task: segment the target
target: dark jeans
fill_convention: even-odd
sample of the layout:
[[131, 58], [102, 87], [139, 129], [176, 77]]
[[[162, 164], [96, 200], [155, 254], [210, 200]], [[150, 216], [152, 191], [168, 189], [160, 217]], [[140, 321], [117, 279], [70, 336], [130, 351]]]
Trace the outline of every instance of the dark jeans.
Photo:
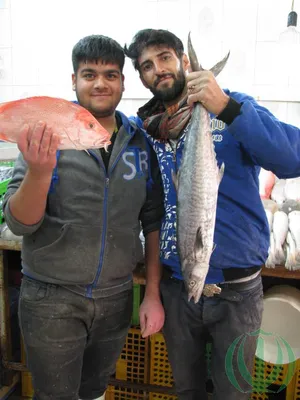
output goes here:
[[[250, 335], [260, 328], [263, 308], [263, 294], [261, 277], [259, 276], [250, 282], [231, 285], [229, 283], [218, 296], [210, 297], [201, 296], [199, 303], [188, 302], [186, 290], [183, 283], [177, 280], [169, 279], [163, 279], [161, 283], [161, 293], [166, 315], [165, 324], [163, 330], [167, 346], [169, 359], [172, 369], [177, 393], [179, 400], [203, 400], [207, 399], [205, 383], [207, 376], [207, 368], [205, 360], [205, 348], [207, 337], [212, 337], [212, 356], [211, 375], [214, 387], [213, 400], [244, 400], [249, 399], [251, 390], [251, 383], [246, 383], [251, 377], [256, 349], [257, 335]], [[243, 362], [238, 359], [237, 350], [241, 351]], [[233, 344], [237, 338], [237, 347]], [[248, 377], [245, 371], [250, 371]], [[241, 342], [245, 338], [245, 343]]]
[[114, 373], [116, 362], [122, 350], [130, 324], [132, 312], [132, 290], [127, 290], [110, 297], [95, 299], [89, 299], [74, 293], [60, 286], [35, 281], [27, 278], [23, 278], [21, 289], [19, 308], [19, 319], [26, 352], [28, 368], [32, 374], [35, 398], [41, 400], [51, 399], [60, 400], [94, 399], [99, 397], [105, 392], [110, 376]]

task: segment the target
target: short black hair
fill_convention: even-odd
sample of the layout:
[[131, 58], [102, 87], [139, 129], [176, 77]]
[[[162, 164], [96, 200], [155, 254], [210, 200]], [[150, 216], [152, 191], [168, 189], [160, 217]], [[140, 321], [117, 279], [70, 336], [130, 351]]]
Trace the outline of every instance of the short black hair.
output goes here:
[[124, 51], [121, 45], [113, 39], [109, 37], [101, 35], [91, 35], [83, 38], [73, 47], [72, 54], [72, 61], [74, 73], [76, 74], [79, 68], [79, 64], [82, 62], [92, 61], [96, 62], [100, 59], [105, 64], [109, 63], [113, 63], [119, 65], [121, 73], [123, 70], [125, 59]]
[[145, 29], [137, 32], [133, 39], [131, 43], [128, 48], [125, 44], [124, 49], [125, 55], [131, 59], [135, 69], [139, 71], [138, 59], [145, 48], [151, 46], [155, 46], [164, 45], [168, 47], [173, 49], [178, 57], [181, 58], [184, 52], [184, 47], [182, 41], [174, 34], [167, 30], [159, 29]]

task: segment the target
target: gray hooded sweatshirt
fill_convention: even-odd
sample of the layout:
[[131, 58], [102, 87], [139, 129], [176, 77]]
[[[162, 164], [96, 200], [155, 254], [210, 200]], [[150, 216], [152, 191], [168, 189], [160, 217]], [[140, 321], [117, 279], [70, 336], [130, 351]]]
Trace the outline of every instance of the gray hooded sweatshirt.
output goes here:
[[6, 223], [14, 234], [23, 235], [22, 256], [23, 274], [33, 279], [64, 286], [80, 294], [93, 298], [111, 295], [127, 289], [132, 285], [132, 273], [142, 254], [141, 243], [139, 237], [141, 223], [145, 237], [149, 233], [160, 229], [161, 220], [164, 214], [163, 191], [159, 169], [156, 157], [142, 132], [133, 125], [129, 121], [122, 113], [118, 112], [123, 124], [117, 135], [107, 169], [105, 167], [99, 150], [89, 150], [90, 155], [83, 151], [67, 150], [57, 152], [57, 164], [54, 170], [47, 200], [47, 204], [44, 216], [37, 224], [29, 226], [18, 222], [10, 212], [9, 199], [18, 189], [27, 171], [27, 165], [22, 156], [17, 159], [12, 179], [8, 186], [3, 206]]

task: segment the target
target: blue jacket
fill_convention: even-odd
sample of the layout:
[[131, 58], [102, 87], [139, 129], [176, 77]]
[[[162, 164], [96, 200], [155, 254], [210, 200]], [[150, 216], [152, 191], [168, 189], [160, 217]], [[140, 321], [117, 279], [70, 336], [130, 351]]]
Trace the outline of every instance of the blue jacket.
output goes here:
[[[227, 272], [242, 268], [258, 267], [264, 264], [268, 254], [269, 242], [269, 229], [264, 209], [260, 198], [258, 176], [260, 171], [260, 167], [273, 172], [280, 178], [292, 178], [300, 175], [300, 129], [281, 122], [272, 115], [268, 110], [261, 106], [251, 97], [244, 94], [225, 90], [225, 92], [242, 105], [240, 113], [229, 126], [212, 116], [212, 130], [216, 154], [219, 165], [224, 161], [225, 167], [225, 173], [219, 188], [214, 242], [216, 246], [211, 257], [206, 283], [219, 283], [229, 279]], [[148, 135], [147, 136], [157, 155], [162, 175], [165, 194], [165, 215], [161, 228], [161, 243], [160, 254], [161, 262], [169, 267], [173, 272], [173, 276], [182, 279], [180, 264], [176, 240], [176, 192], [172, 180], [171, 171], [179, 168], [181, 160], [185, 138], [185, 131], [178, 142], [175, 156], [170, 144], [160, 142]], [[136, 121], [140, 127], [142, 120], [137, 117]]]

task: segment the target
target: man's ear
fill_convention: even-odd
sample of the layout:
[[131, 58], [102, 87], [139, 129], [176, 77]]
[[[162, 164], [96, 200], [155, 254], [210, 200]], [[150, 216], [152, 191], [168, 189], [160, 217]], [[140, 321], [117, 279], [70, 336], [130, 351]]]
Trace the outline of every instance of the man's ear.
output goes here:
[[72, 90], [75, 91], [76, 87], [76, 77], [74, 73], [72, 75]]
[[189, 70], [190, 72], [190, 63], [188, 58], [186, 54], [184, 53], [182, 57], [182, 65], [185, 72]]
[[126, 91], [125, 90], [125, 86], [124, 84], [125, 78], [125, 77], [122, 73], [122, 92]]

